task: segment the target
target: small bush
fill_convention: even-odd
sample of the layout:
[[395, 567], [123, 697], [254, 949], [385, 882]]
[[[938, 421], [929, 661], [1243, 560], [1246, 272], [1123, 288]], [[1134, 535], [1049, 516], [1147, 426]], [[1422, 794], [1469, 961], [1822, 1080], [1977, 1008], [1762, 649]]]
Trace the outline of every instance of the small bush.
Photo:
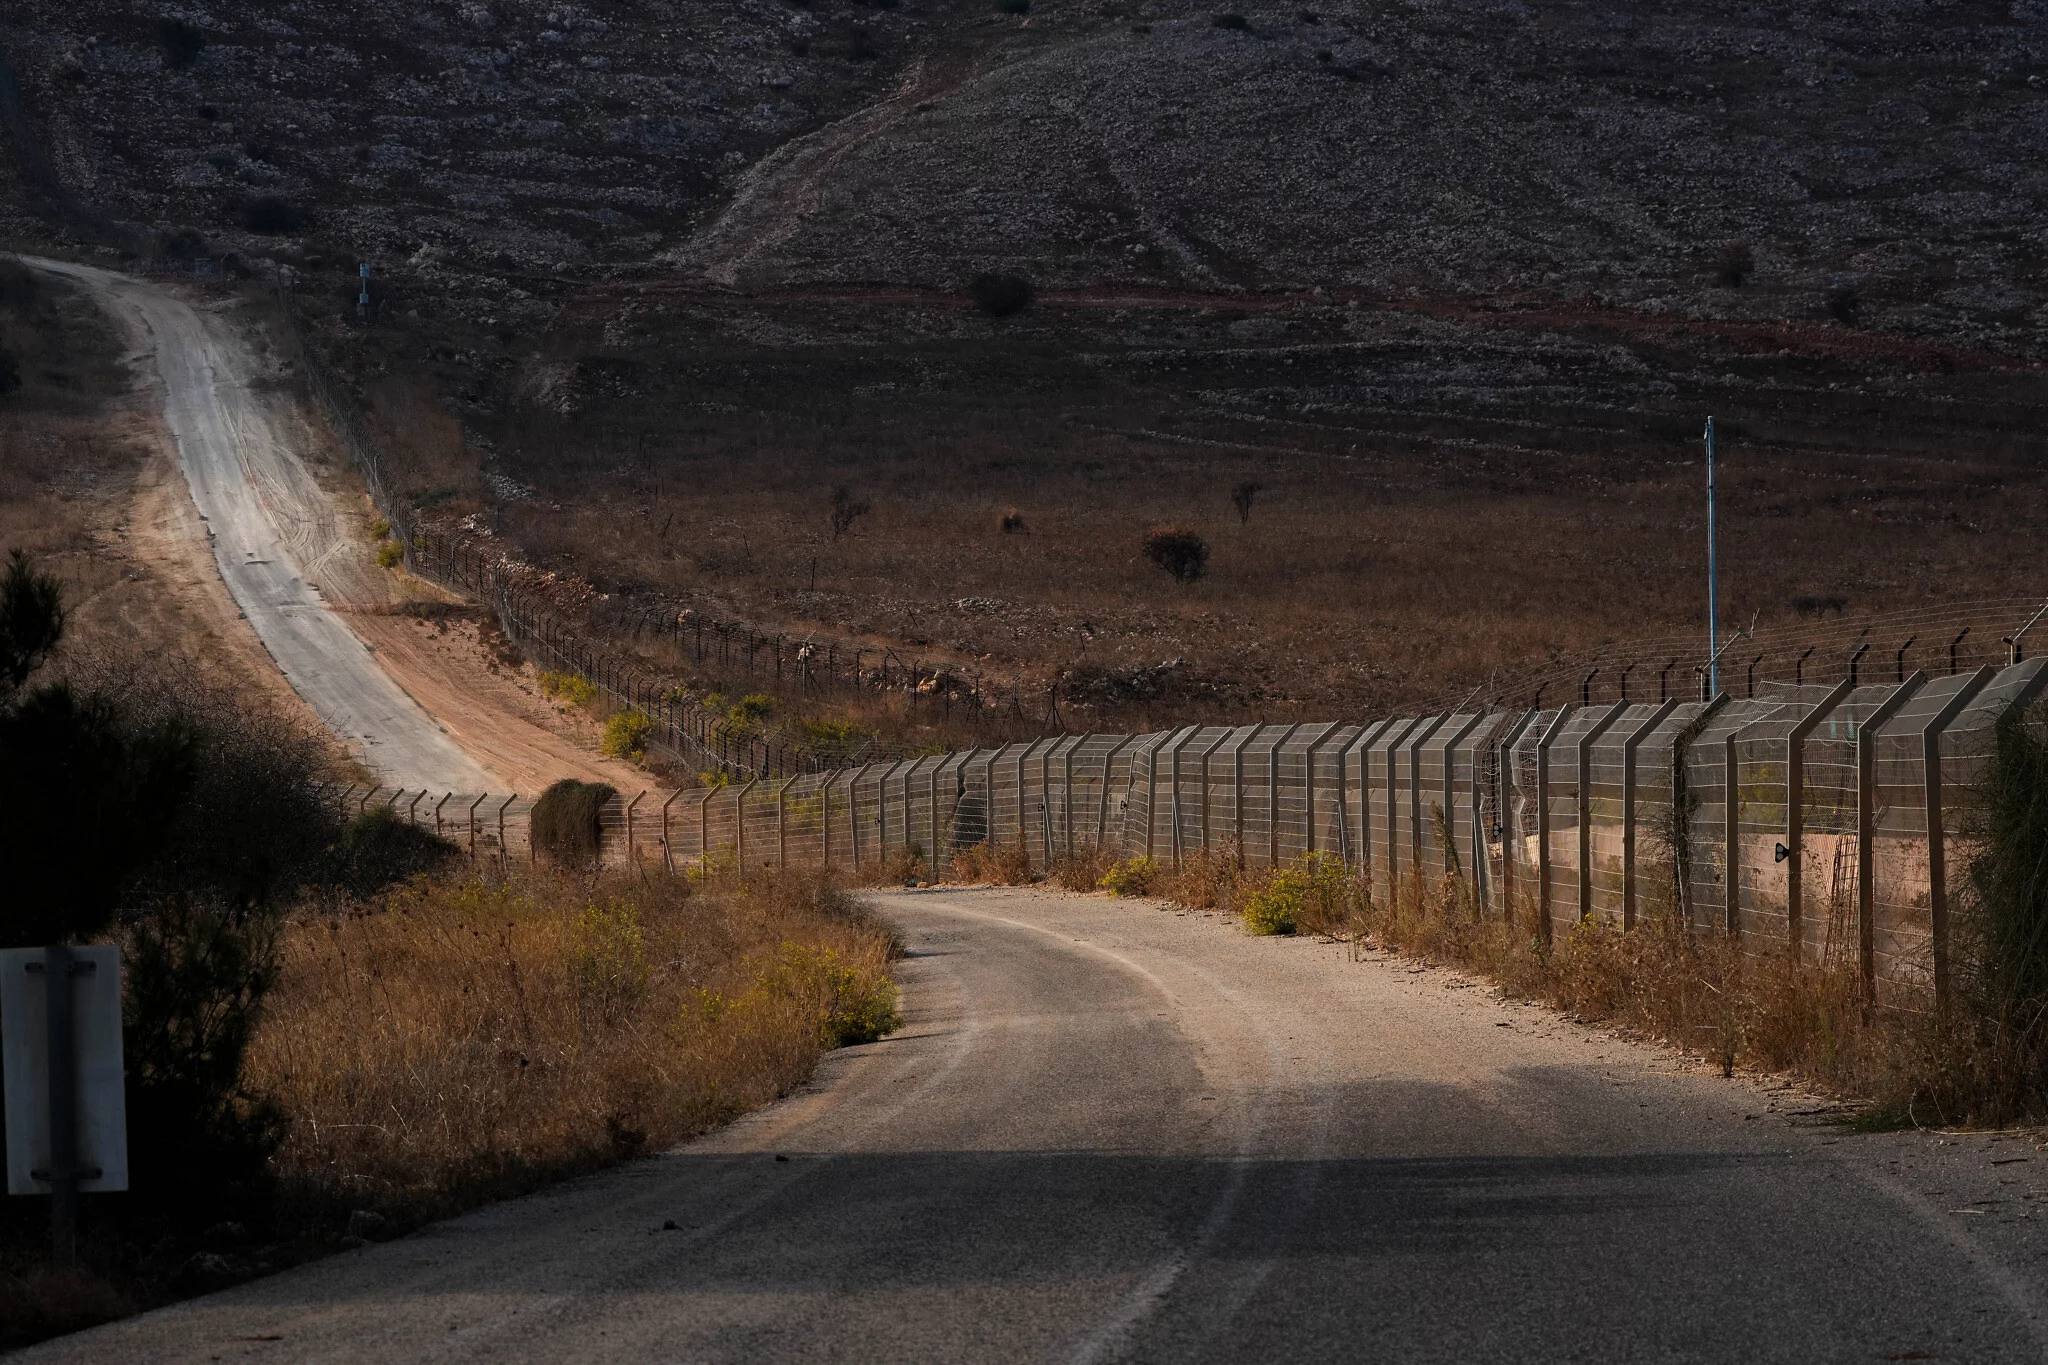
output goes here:
[[165, 18], [158, 23], [157, 37], [164, 54], [166, 65], [174, 69], [182, 69], [195, 63], [207, 44], [207, 36], [202, 30], [187, 22], [172, 18]]
[[604, 805], [616, 795], [616, 789], [606, 784], [564, 779], [550, 785], [535, 804], [530, 817], [531, 835], [536, 853], [557, 867], [584, 868], [596, 863], [601, 847], [602, 836], [601, 815]]
[[981, 311], [993, 317], [1008, 317], [1024, 311], [1035, 300], [1035, 287], [1030, 280], [1018, 275], [1002, 273], [983, 273], [975, 276], [969, 284], [969, 295]]
[[578, 913], [571, 927], [571, 973], [580, 999], [588, 1010], [606, 1023], [613, 1022], [642, 999], [648, 985], [650, 971], [643, 928], [636, 904], [621, 896], [602, 903], [592, 901]]
[[437, 871], [457, 852], [456, 846], [404, 818], [387, 806], [365, 810], [347, 824], [332, 852], [330, 880], [359, 896], [368, 896], [416, 876]]
[[1025, 533], [1028, 529], [1024, 518], [1017, 509], [1011, 508], [1004, 511], [999, 518], [999, 528], [1002, 534], [1016, 534]]
[[1733, 241], [1724, 245], [1716, 259], [1714, 269], [1716, 280], [1724, 287], [1734, 288], [1743, 286], [1755, 270], [1755, 260], [1753, 250], [1747, 242]]
[[304, 225], [304, 214], [294, 205], [279, 196], [259, 196], [244, 206], [242, 217], [244, 227], [252, 232], [264, 235], [284, 235], [299, 232]]
[[1186, 583], [1198, 580], [1204, 575], [1209, 549], [1200, 536], [1184, 528], [1168, 526], [1154, 529], [1147, 534], [1143, 543], [1143, 553], [1148, 560], [1171, 575], [1177, 582]]
[[1837, 284], [1827, 291], [1824, 302], [1828, 312], [1836, 321], [1852, 326], [1859, 319], [1861, 312], [1861, 300], [1854, 287], [1846, 284]]
[[1002, 13], [1021, 16], [1027, 14], [1030, 9], [1030, 0], [996, 0], [996, 9]]
[[395, 541], [386, 541], [379, 545], [375, 555], [376, 563], [381, 567], [387, 569], [395, 569], [403, 563], [405, 553], [403, 545]]
[[18, 390], [22, 384], [19, 363], [15, 355], [4, 347], [0, 347], [0, 396], [8, 395]]
[[760, 987], [771, 995], [804, 1003], [816, 1016], [820, 1044], [830, 1048], [870, 1043], [900, 1028], [899, 991], [887, 977], [861, 971], [833, 950], [785, 942], [774, 959], [763, 968]]
[[652, 718], [637, 708], [628, 708], [615, 713], [605, 721], [601, 742], [601, 751], [608, 757], [636, 762], [645, 758], [647, 739], [655, 727]]
[[1352, 910], [1361, 893], [1358, 884], [1340, 860], [1319, 854], [1303, 854], [1246, 897], [1241, 913], [1247, 931], [1255, 935], [1287, 935], [1305, 927], [1333, 933], [1350, 923]]
[[833, 490], [830, 501], [830, 523], [833, 539], [837, 539], [849, 530], [855, 521], [872, 510], [870, 503], [857, 498], [848, 486], [839, 486]]
[[577, 674], [559, 671], [542, 671], [537, 680], [541, 691], [546, 696], [571, 706], [587, 706], [597, 698], [598, 690], [595, 684]]
[[1073, 853], [1056, 859], [1051, 870], [1051, 877], [1062, 889], [1077, 893], [1083, 893], [1099, 889], [1109, 868], [1109, 859], [1101, 849], [1089, 844], [1076, 849]]
[[1038, 879], [1033, 874], [1028, 849], [1022, 844], [1004, 845], [985, 840], [961, 850], [953, 859], [954, 877], [963, 883], [990, 885], [1029, 885]]
[[1096, 884], [1116, 897], [1140, 897], [1148, 895], [1161, 876], [1162, 869], [1159, 863], [1150, 856], [1139, 855], [1112, 864]]
[[1231, 500], [1240, 517], [1241, 524], [1247, 524], [1257, 496], [1263, 489], [1262, 485], [1253, 481], [1240, 482], [1233, 490]]
[[1244, 15], [1232, 11], [1213, 16], [1211, 23], [1214, 28], [1235, 31], [1245, 31], [1249, 29], [1249, 22]]
[[375, 541], [382, 541], [390, 538], [392, 528], [388, 518], [378, 517], [370, 521], [368, 529], [371, 539]]

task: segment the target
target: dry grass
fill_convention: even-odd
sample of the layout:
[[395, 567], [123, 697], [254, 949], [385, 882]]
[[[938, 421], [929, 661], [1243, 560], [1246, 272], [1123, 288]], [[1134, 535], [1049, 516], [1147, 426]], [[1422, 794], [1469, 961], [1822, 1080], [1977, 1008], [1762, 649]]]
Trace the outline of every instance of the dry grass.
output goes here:
[[893, 1015], [894, 989], [886, 974], [895, 940], [829, 881], [794, 872], [766, 879], [693, 886], [681, 879], [466, 879], [416, 884], [350, 914], [294, 916], [283, 935], [283, 969], [250, 1059], [249, 1087], [279, 1099], [293, 1122], [276, 1164], [287, 1198], [336, 1215], [367, 1208], [406, 1224], [678, 1141], [779, 1096], [803, 1080], [824, 1050]]
[[[1778, 359], [1705, 334], [1634, 338], [1622, 360], [1600, 318], [1517, 334], [1463, 318], [1430, 343], [1485, 370], [1519, 346], [1556, 346], [1585, 360], [1555, 400], [1498, 372], [1484, 397], [1459, 398], [1408, 372], [1400, 395], [1380, 394], [1361, 344], [1406, 355], [1406, 322], [1307, 304], [1249, 315], [1213, 301], [1119, 313], [1044, 308], [1002, 333], [910, 308], [787, 301], [734, 304], [735, 316], [637, 311], [630, 346], [579, 333], [551, 335], [541, 345], [612, 355], [634, 384], [567, 418], [510, 395], [486, 432], [502, 468], [539, 496], [501, 504], [445, 503], [449, 518], [477, 509], [537, 568], [589, 580], [619, 603], [659, 599], [737, 615], [770, 630], [923, 660], [1018, 689], [1033, 727], [1056, 678], [1068, 729], [1159, 727], [1191, 720], [1286, 720], [1400, 706], [1601, 644], [1695, 627], [1703, 565], [1697, 411], [1721, 413], [1723, 606], [1730, 621], [1793, 622], [1796, 597], [1842, 596], [1851, 613], [2034, 590], [2009, 548], [2040, 514], [2046, 485], [1996, 413], [2031, 411], [2038, 382], [2023, 375], [1928, 375], [1882, 355]], [[1774, 389], [1687, 394], [1645, 412], [1638, 361], [1655, 373], [1740, 372], [1800, 386], [1796, 405]], [[1144, 529], [1171, 521], [1201, 534], [1212, 552], [1202, 580], [1178, 584], [1143, 559]], [[827, 710], [889, 732], [959, 744], [928, 707], [858, 703]], [[846, 485], [873, 508], [846, 535], [832, 535], [831, 494]], [[1246, 519], [1232, 495], [1254, 481], [1264, 488]], [[703, 667], [709, 685], [755, 687]], [[1030, 534], [1002, 532], [1013, 511]]]

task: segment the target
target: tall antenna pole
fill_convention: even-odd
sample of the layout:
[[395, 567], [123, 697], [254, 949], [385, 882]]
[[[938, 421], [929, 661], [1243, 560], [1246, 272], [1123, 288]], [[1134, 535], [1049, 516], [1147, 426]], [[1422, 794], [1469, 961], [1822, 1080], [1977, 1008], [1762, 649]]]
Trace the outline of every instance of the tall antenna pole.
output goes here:
[[1718, 624], [1715, 483], [1715, 425], [1713, 417], [1708, 416], [1704, 434], [1707, 481], [1707, 516], [1709, 615], [1709, 655], [1708, 676], [1709, 696], [1718, 695]]

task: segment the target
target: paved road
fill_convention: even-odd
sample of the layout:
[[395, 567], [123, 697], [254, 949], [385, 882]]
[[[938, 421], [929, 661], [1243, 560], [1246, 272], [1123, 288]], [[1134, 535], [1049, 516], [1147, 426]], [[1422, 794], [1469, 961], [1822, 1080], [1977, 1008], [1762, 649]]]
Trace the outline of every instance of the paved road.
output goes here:
[[892, 1040], [833, 1055], [809, 1090], [682, 1149], [267, 1280], [26, 1352], [24, 1361], [493, 1361], [1730, 1360], [2042, 1360], [2042, 1182], [2031, 1142], [1850, 1135], [1778, 1112], [1798, 1101], [1682, 1068], [1673, 1060], [1388, 959], [1353, 963], [1343, 946], [1244, 938], [1230, 923], [1111, 901], [1008, 890], [883, 896], [914, 951], [903, 967], [908, 1026]]
[[230, 593], [283, 673], [316, 714], [388, 785], [471, 792], [498, 786], [383, 669], [316, 587], [322, 574], [350, 572], [348, 533], [332, 500], [319, 486], [280, 430], [273, 395], [256, 382], [265, 372], [234, 328], [161, 289], [119, 274], [68, 262], [29, 259], [30, 265], [73, 282], [95, 297], [139, 348], [151, 354], [164, 388], [165, 414], [192, 497], [212, 536], [214, 555]]

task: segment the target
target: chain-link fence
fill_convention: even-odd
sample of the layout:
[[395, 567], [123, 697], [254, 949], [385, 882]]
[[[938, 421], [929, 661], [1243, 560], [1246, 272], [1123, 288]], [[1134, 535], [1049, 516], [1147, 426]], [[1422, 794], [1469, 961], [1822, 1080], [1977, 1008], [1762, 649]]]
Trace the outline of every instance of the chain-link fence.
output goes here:
[[[996, 748], [878, 760], [846, 768], [614, 799], [604, 813], [606, 858], [635, 865], [835, 866], [852, 871], [943, 865], [963, 850], [984, 844], [1039, 872], [1066, 858], [1099, 855], [1180, 862], [1205, 852], [1272, 867], [1315, 852], [1354, 868], [1380, 900], [1423, 894], [1453, 877], [1478, 914], [1513, 917], [1545, 933], [1590, 916], [1628, 925], [1647, 914], [1679, 915], [1697, 929], [1722, 928], [1759, 951], [1782, 947], [1815, 959], [1854, 960], [1879, 997], [1905, 1001], [1947, 989], [1947, 923], [1958, 803], [1981, 777], [1997, 723], [2048, 688], [2048, 658], [2008, 666], [1893, 682], [1769, 686], [1756, 698], [1568, 705], [1524, 712], [1472, 711], [1354, 723], [1203, 727], [1134, 735], [1061, 735]], [[530, 860], [530, 798], [350, 790], [335, 797], [353, 810], [381, 803], [490, 859]]]

